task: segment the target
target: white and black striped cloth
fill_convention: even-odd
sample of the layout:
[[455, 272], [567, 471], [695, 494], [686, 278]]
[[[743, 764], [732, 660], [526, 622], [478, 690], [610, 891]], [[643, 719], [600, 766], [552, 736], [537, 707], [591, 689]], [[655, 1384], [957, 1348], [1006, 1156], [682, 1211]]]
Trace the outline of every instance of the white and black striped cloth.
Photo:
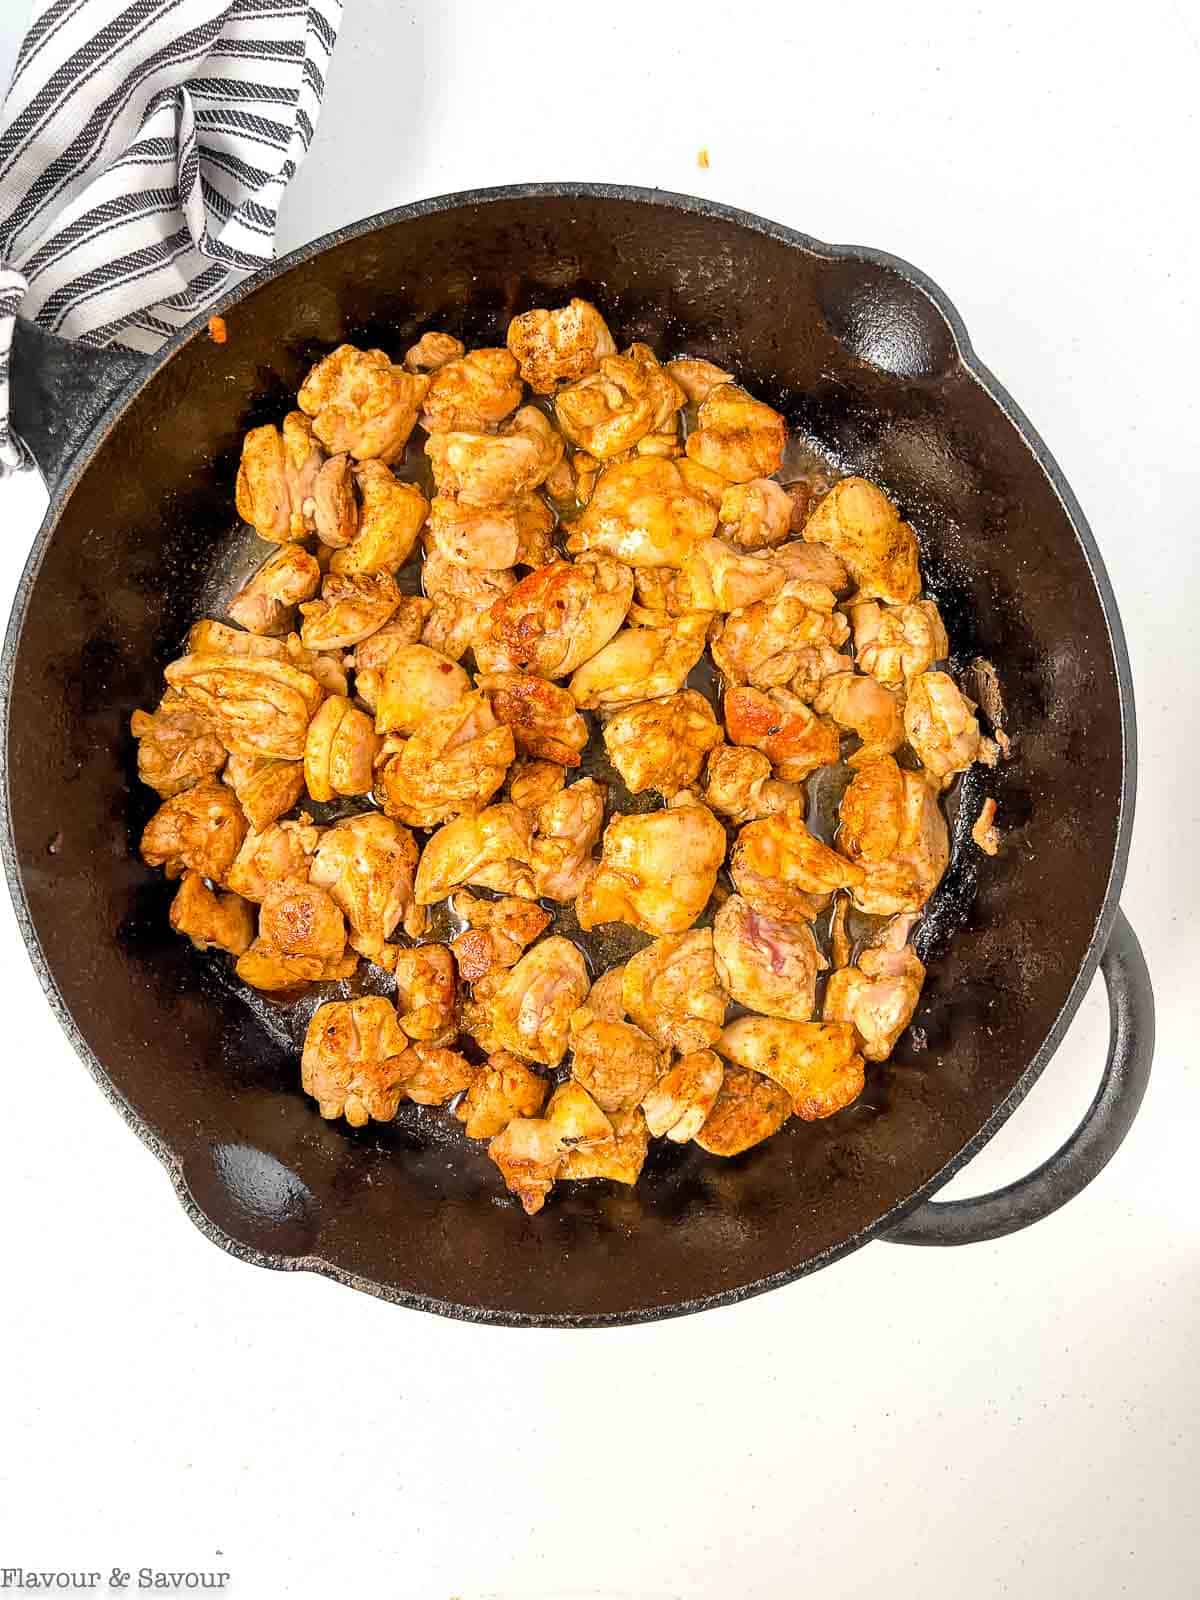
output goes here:
[[151, 352], [223, 292], [233, 279], [272, 260], [279, 202], [313, 137], [342, 11], [340, 0], [38, 0], [0, 116], [0, 467], [20, 465], [25, 454], [8, 427], [8, 362], [16, 314], [70, 340]]

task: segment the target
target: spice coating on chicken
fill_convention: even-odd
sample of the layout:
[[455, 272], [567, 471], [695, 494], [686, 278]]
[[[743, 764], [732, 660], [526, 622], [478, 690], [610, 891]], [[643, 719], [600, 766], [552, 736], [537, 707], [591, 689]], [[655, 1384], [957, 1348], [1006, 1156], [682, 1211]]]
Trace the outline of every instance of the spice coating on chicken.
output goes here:
[[507, 347], [518, 363], [521, 376], [537, 394], [552, 394], [560, 387], [596, 371], [602, 358], [615, 354], [616, 345], [602, 316], [590, 302], [574, 297], [567, 306], [554, 310], [536, 309], [515, 317], [510, 323], [507, 333]]
[[380, 744], [370, 715], [355, 707], [345, 696], [331, 695], [324, 702], [309, 724], [306, 736], [303, 769], [306, 788], [313, 801], [328, 802], [338, 795], [346, 796], [365, 795], [372, 789], [374, 763]]
[[498, 721], [486, 696], [473, 691], [450, 707], [427, 718], [419, 730], [393, 754], [386, 756], [379, 769], [378, 786], [384, 812], [409, 825], [427, 828], [461, 814], [471, 814], [482, 810], [500, 787], [516, 752], [511, 730]]
[[204, 717], [230, 753], [265, 756], [286, 761], [302, 760], [308, 724], [325, 695], [316, 679], [281, 660], [261, 657], [192, 654], [180, 658], [165, 669], [166, 683]]
[[736, 484], [769, 477], [781, 466], [787, 430], [782, 416], [735, 384], [723, 384], [711, 389], [698, 410], [697, 427], [688, 437], [687, 454], [690, 459]]
[[429, 943], [396, 952], [393, 968], [396, 980], [396, 1003], [401, 1029], [412, 1040], [433, 1045], [448, 1045], [458, 1036], [458, 987], [454, 956], [445, 944]]
[[949, 839], [947, 825], [933, 790], [923, 775], [898, 768], [892, 758], [885, 757], [862, 766], [841, 799], [838, 847], [861, 865], [862, 878], [850, 887], [854, 906], [868, 914], [887, 915], [919, 911], [929, 899], [949, 864]]
[[962, 694], [948, 674], [938, 671], [925, 671], [910, 681], [903, 719], [904, 730], [915, 753], [933, 779], [945, 781], [970, 766], [980, 755], [981, 737], [973, 703]]
[[874, 601], [866, 601], [848, 607], [858, 665], [862, 671], [871, 675], [886, 687], [900, 690], [913, 678], [926, 671], [949, 654], [949, 641], [937, 605], [930, 599], [890, 606]]
[[309, 873], [310, 881], [328, 892], [348, 922], [350, 944], [366, 957], [377, 960], [395, 929], [402, 923], [413, 932], [414, 882], [419, 852], [413, 835], [398, 823], [373, 811], [356, 816], [343, 819], [321, 833]]
[[762, 1015], [807, 1022], [814, 1014], [817, 975], [828, 967], [808, 923], [787, 923], [759, 912], [740, 895], [733, 895], [724, 903], [713, 922], [712, 939], [718, 978], [732, 1000]]
[[775, 687], [766, 692], [750, 687], [736, 687], [727, 692], [723, 706], [728, 737], [733, 744], [750, 746], [768, 757], [777, 776], [784, 781], [800, 782], [819, 767], [836, 763], [840, 752], [840, 736], [835, 723], [819, 716], [804, 702], [787, 690]]
[[478, 348], [441, 364], [434, 371], [425, 396], [420, 421], [427, 432], [484, 430], [501, 422], [520, 406], [524, 388], [518, 376], [517, 362], [506, 349]]
[[604, 725], [603, 736], [608, 756], [632, 795], [652, 788], [669, 797], [696, 782], [707, 755], [722, 739], [722, 731], [706, 698], [694, 691], [686, 690], [665, 698], [641, 702], [617, 712]]
[[710, 808], [738, 823], [743, 823], [778, 813], [793, 803], [805, 799], [801, 784], [774, 779], [770, 760], [761, 751], [741, 746], [720, 744], [709, 754], [701, 797]]
[[352, 1000], [327, 1002], [316, 1009], [307, 1029], [301, 1060], [302, 1089], [316, 1100], [323, 1119], [343, 1117], [351, 1127], [364, 1127], [369, 1120], [390, 1121], [395, 1117], [401, 1097], [409, 1041], [400, 1029], [393, 1005], [383, 996], [363, 996]]
[[455, 938], [451, 946], [462, 981], [473, 983], [498, 968], [512, 967], [519, 960], [526, 947], [545, 931], [551, 920], [551, 914], [533, 901], [513, 896], [505, 896], [495, 900], [479, 900], [463, 890], [453, 895], [452, 908], [456, 915], [465, 919], [469, 926]]
[[732, 484], [725, 492], [720, 503], [719, 518], [724, 536], [745, 551], [762, 550], [785, 543], [791, 531], [792, 501], [785, 489], [773, 479], [761, 477], [742, 483]]
[[604, 830], [601, 861], [588, 877], [575, 904], [579, 923], [585, 930], [607, 921], [623, 921], [654, 935], [683, 932], [693, 924], [711, 897], [727, 846], [723, 827], [705, 806], [689, 805], [656, 812], [615, 816]]
[[578, 712], [572, 693], [538, 676], [513, 672], [497, 672], [480, 675], [476, 687], [489, 697], [494, 714], [500, 722], [511, 730], [517, 751], [524, 755], [553, 761], [567, 767], [578, 766], [589, 736], [586, 722]]
[[632, 567], [681, 567], [695, 545], [714, 534], [718, 521], [716, 508], [691, 486], [675, 461], [658, 457], [640, 457], [611, 465], [602, 473], [582, 514], [570, 527], [566, 547], [570, 553], [596, 552], [608, 555]]
[[580, 449], [603, 461], [630, 449], [649, 434], [662, 433], [675, 425], [675, 415], [687, 401], [684, 393], [646, 345], [635, 343], [623, 354], [601, 357], [598, 371], [560, 389], [555, 400], [555, 416], [562, 433]]
[[845, 617], [835, 609], [835, 593], [823, 585], [788, 581], [773, 598], [733, 611], [716, 631], [712, 643], [712, 658], [730, 685], [749, 684], [761, 688], [784, 685], [801, 669], [801, 652], [812, 645], [841, 646], [850, 632]]
[[708, 618], [700, 613], [677, 619], [670, 627], [624, 628], [572, 674], [570, 687], [580, 709], [614, 710], [641, 701], [668, 696], [680, 690], [704, 651]]
[[729, 1062], [724, 1067], [721, 1085], [713, 1105], [700, 1129], [693, 1136], [694, 1142], [709, 1153], [726, 1158], [738, 1155], [773, 1136], [792, 1115], [792, 1099], [788, 1092], [769, 1078]]
[[828, 982], [822, 1008], [824, 1019], [852, 1023], [860, 1050], [866, 1060], [878, 1062], [888, 1060], [900, 1036], [911, 1020], [925, 979], [925, 966], [904, 941], [901, 929], [898, 948], [888, 936], [881, 945], [863, 950], [857, 964], [834, 971]]
[[323, 461], [321, 450], [313, 440], [311, 425], [299, 411], [286, 416], [281, 430], [269, 425], [250, 430], [244, 440], [236, 487], [236, 507], [239, 514], [263, 539], [278, 543], [304, 538], [314, 528], [314, 486]]
[[422, 642], [455, 660], [460, 659], [476, 642], [476, 636], [489, 609], [517, 584], [516, 576], [512, 571], [471, 569], [451, 560], [433, 548], [426, 552], [422, 570], [422, 580], [431, 610], [420, 635]]
[[848, 477], [835, 484], [809, 517], [803, 530], [803, 540], [825, 544], [842, 560], [856, 583], [860, 600], [880, 599], [896, 605], [916, 601], [921, 589], [917, 541], [912, 528], [901, 520], [896, 507], [876, 485], [861, 477]]
[[470, 692], [470, 680], [465, 670], [447, 656], [423, 643], [399, 644], [388, 653], [375, 703], [375, 728], [378, 733], [397, 733], [410, 736], [418, 731], [427, 719], [451, 708]]
[[529, 574], [491, 604], [476, 641], [476, 657], [482, 671], [529, 671], [551, 679], [568, 676], [605, 646], [621, 626], [632, 600], [634, 577], [630, 568], [603, 555], [570, 562], [555, 561]]
[[719, 1036], [725, 1020], [727, 997], [715, 963], [713, 929], [703, 928], [658, 938], [626, 961], [621, 987], [622, 1006], [629, 1017], [662, 1046], [686, 1054], [710, 1047]]
[[323, 889], [313, 883], [287, 880], [269, 885], [262, 902], [259, 918], [259, 937], [284, 955], [309, 956], [328, 962], [339, 960], [345, 952], [346, 930], [343, 914], [331, 896]]
[[343, 344], [312, 367], [297, 396], [300, 410], [312, 418], [313, 431], [331, 454], [347, 452], [357, 460], [377, 459], [390, 465], [402, 453], [428, 389], [429, 379], [394, 365], [382, 350], [362, 350]]
[[320, 599], [301, 605], [301, 640], [306, 648], [316, 651], [347, 648], [360, 643], [387, 623], [400, 606], [402, 597], [390, 572], [360, 573], [330, 573], [324, 580]]
[[508, 1052], [501, 1051], [492, 1054], [472, 1082], [454, 1115], [463, 1123], [465, 1136], [472, 1139], [491, 1139], [502, 1132], [514, 1118], [536, 1118], [542, 1110], [550, 1089], [550, 1083], [517, 1057]]
[[440, 494], [457, 498], [462, 504], [479, 507], [505, 506], [539, 487], [562, 460], [563, 441], [543, 413], [532, 406], [524, 406], [495, 434], [461, 430], [430, 434], [424, 449], [431, 462], [435, 483]]
[[150, 819], [141, 837], [140, 852], [148, 866], [161, 866], [168, 878], [180, 877], [186, 868], [223, 884], [247, 833], [247, 824], [231, 788], [211, 777], [169, 798]]
[[476, 815], [458, 817], [437, 830], [422, 851], [415, 881], [415, 898], [417, 905], [429, 905], [445, 898], [452, 890], [468, 885], [490, 888], [505, 894], [515, 894], [531, 899], [535, 897], [529, 861], [532, 827], [530, 816], [512, 803], [502, 803], [488, 807]]
[[248, 632], [264, 635], [276, 635], [286, 632], [291, 625], [294, 607], [300, 602], [310, 599], [316, 594], [321, 582], [321, 569], [315, 558], [297, 544], [284, 544], [270, 556], [238, 593], [228, 607], [228, 615]]
[[407, 561], [413, 550], [429, 509], [429, 502], [416, 485], [396, 479], [387, 467], [377, 460], [368, 460], [357, 466], [353, 474], [361, 499], [358, 529], [353, 539], [334, 554], [330, 562], [330, 571], [341, 574], [392, 573]]
[[463, 1024], [489, 1053], [505, 1049], [523, 1059], [555, 1067], [567, 1049], [570, 1017], [587, 995], [589, 979], [582, 955], [568, 939], [553, 935], [532, 946], [511, 969], [495, 972], [476, 983], [471, 1000], [463, 1005]]
[[239, 957], [251, 944], [255, 935], [254, 908], [236, 893], [216, 894], [207, 885], [200, 873], [189, 871], [184, 874], [169, 913], [170, 926], [177, 932], [187, 937], [198, 950], [217, 948]]
[[248, 832], [227, 876], [228, 887], [249, 901], [261, 903], [272, 885], [291, 880], [302, 881], [308, 877], [311, 860], [322, 832], [308, 822], [284, 821], [268, 824], [263, 830]]
[[724, 1068], [718, 1056], [711, 1050], [705, 1049], [681, 1055], [656, 1082], [641, 1102], [648, 1132], [655, 1137], [663, 1136], [675, 1143], [686, 1143], [699, 1133], [719, 1096], [724, 1076]]
[[510, 505], [487, 508], [469, 505], [445, 495], [436, 495], [429, 509], [428, 546], [456, 564], [480, 571], [503, 571], [517, 565], [539, 567], [556, 559], [552, 536], [556, 518], [545, 500], [538, 494], [524, 494]]
[[791, 1097], [793, 1112], [804, 1121], [823, 1119], [850, 1104], [861, 1094], [865, 1081], [863, 1056], [858, 1052], [854, 1027], [846, 1022], [807, 1022], [755, 1016], [739, 1017], [724, 1030], [717, 1047], [724, 1058], [774, 1081]]
[[639, 1105], [666, 1066], [667, 1052], [637, 1026], [623, 1021], [593, 1019], [572, 1035], [572, 1077], [587, 1090], [605, 1113], [629, 1110]]
[[784, 922], [811, 921], [837, 889], [861, 885], [865, 877], [864, 868], [822, 843], [805, 827], [803, 806], [796, 802], [779, 814], [746, 824], [740, 831], [730, 859], [730, 873], [738, 893], [763, 915]]
[[851, 766], [893, 752], [903, 744], [905, 735], [905, 717], [900, 696], [880, 684], [873, 678], [848, 671], [832, 674], [824, 679], [812, 702], [815, 713], [827, 716], [841, 728], [856, 733], [861, 741], [861, 748], [851, 759]]
[[599, 837], [604, 815], [605, 788], [594, 780], [587, 777], [561, 789], [542, 803], [537, 812], [529, 859], [532, 877], [532, 892], [539, 897], [566, 903], [577, 898], [592, 869], [591, 853]]
[[167, 799], [218, 773], [226, 763], [226, 750], [212, 725], [186, 698], [168, 690], [154, 712], [134, 711], [130, 723], [131, 733], [138, 742], [138, 776], [141, 781]]
[[283, 762], [264, 758], [233, 755], [228, 758], [222, 780], [232, 788], [252, 830], [260, 833], [291, 809], [299, 800], [305, 789], [303, 764], [299, 762]]

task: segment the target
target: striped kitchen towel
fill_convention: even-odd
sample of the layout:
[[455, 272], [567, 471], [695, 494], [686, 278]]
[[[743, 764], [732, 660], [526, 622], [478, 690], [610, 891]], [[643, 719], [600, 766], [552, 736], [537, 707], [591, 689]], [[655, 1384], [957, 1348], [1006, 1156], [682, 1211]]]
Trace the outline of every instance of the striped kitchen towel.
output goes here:
[[36, 0], [0, 118], [0, 468], [22, 465], [26, 455], [8, 424], [8, 360], [17, 312], [50, 332], [89, 344], [150, 353], [220, 295], [236, 278], [272, 260], [279, 200], [312, 141], [341, 15], [342, 0]]

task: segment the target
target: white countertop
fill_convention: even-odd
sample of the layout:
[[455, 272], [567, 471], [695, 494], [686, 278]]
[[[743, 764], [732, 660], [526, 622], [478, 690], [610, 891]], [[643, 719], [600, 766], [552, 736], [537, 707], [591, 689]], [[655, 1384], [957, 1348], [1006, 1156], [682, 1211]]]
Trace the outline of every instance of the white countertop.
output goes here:
[[[399, 1310], [306, 1275], [274, 1275], [238, 1264], [192, 1229], [159, 1167], [97, 1092], [49, 1015], [6, 908], [2, 920], [9, 1123], [0, 1170], [6, 1288], [0, 1339], [0, 1568], [229, 1570], [228, 1593], [250, 1597], [681, 1597], [786, 1600], [811, 1588], [832, 1600], [1147, 1597], [1184, 1600], [1200, 1591], [1200, 1202], [1197, 1198], [1198, 714], [1195, 609], [1200, 601], [1196, 100], [1200, 23], [1187, 5], [1145, 0], [1117, 26], [1099, 10], [1057, 3], [795, 6], [544, 5], [350, 0], [317, 143], [285, 202], [282, 249], [381, 207], [457, 188], [552, 177], [626, 181], [712, 195], [829, 239], [881, 246], [918, 264], [949, 292], [981, 353], [1048, 440], [1092, 522], [1122, 607], [1137, 681], [1142, 779], [1124, 905], [1146, 945], [1160, 1004], [1157, 1066], [1141, 1118], [1113, 1164], [1081, 1199], [1024, 1235], [949, 1253], [874, 1245], [815, 1277], [733, 1308], [662, 1325], [578, 1334], [479, 1329]], [[1100, 981], [1029, 1100], [947, 1194], [977, 1192], [1029, 1170], [1067, 1133], [1094, 1093], [1108, 1032]], [[17, 493], [6, 489], [0, 582], [6, 608], [28, 541]], [[0, 70], [11, 61], [22, 26], [11, 2], [0, 19]]]

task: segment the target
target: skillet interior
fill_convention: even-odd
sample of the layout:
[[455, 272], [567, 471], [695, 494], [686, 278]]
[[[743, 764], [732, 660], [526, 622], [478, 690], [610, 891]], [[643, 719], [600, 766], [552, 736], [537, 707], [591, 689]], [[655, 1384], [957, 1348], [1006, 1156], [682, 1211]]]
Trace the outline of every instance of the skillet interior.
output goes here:
[[[571, 197], [521, 195], [417, 208], [271, 277], [228, 311], [229, 343], [186, 342], [131, 403], [75, 485], [36, 576], [10, 674], [8, 791], [17, 868], [48, 970], [86, 1048], [171, 1166], [197, 1220], [225, 1245], [272, 1265], [317, 1266], [395, 1299], [500, 1320], [603, 1321], [688, 1309], [796, 1275], [850, 1245], [953, 1160], [1013, 1091], [1054, 1027], [1089, 950], [1112, 874], [1122, 803], [1122, 710], [1112, 642], [1091, 568], [1059, 495], [1019, 430], [962, 361], [948, 322], [921, 289], [888, 266], [799, 244], [795, 235], [713, 211], [592, 192]], [[988, 778], [1010, 842], [996, 862], [959, 847], [930, 919], [930, 974], [915, 1026], [859, 1104], [823, 1124], [798, 1125], [733, 1163], [656, 1145], [638, 1189], [579, 1185], [532, 1220], [501, 1198], [494, 1168], [439, 1115], [409, 1107], [395, 1126], [355, 1132], [322, 1123], [298, 1088], [296, 1063], [166, 924], [170, 889], [133, 854], [154, 797], [135, 784], [129, 713], [157, 700], [161, 669], [227, 564], [237, 455], [246, 426], [279, 417], [315, 354], [346, 338], [397, 352], [431, 324], [476, 343], [499, 342], [512, 313], [575, 293], [597, 299], [619, 336], [728, 363], [834, 461], [884, 483], [920, 532], [926, 583], [941, 603], [959, 663], [984, 655], [997, 663], [1020, 758]]]

